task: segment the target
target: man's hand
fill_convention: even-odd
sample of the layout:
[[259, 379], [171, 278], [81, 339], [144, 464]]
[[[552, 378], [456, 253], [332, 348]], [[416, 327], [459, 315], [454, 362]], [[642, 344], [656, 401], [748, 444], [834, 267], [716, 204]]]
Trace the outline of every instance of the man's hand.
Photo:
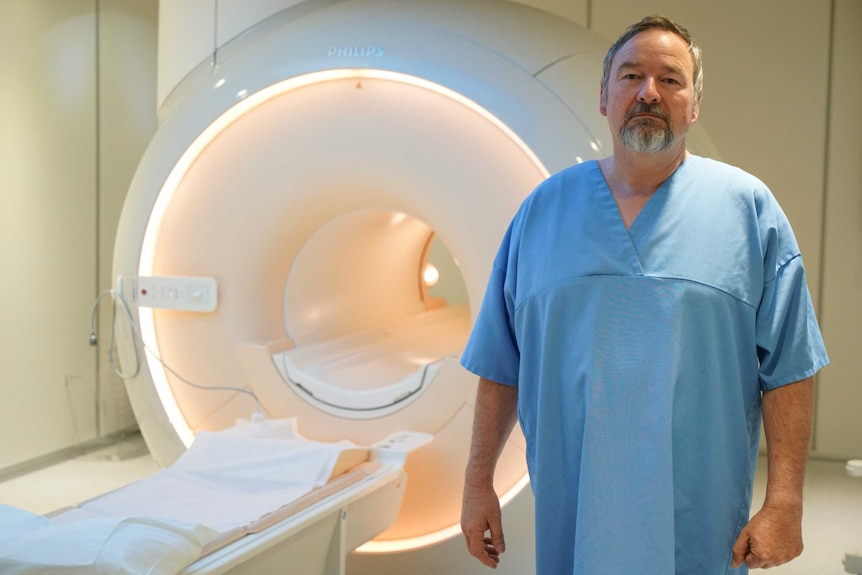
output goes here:
[[763, 418], [768, 460], [766, 495], [763, 507], [742, 530], [732, 549], [732, 567], [739, 567], [743, 562], [750, 568], [769, 568], [788, 562], [801, 554], [803, 547], [801, 530], [803, 485], [808, 449], [813, 426], [814, 398], [814, 386], [812, 377], [762, 392]]
[[[464, 492], [462, 509], [461, 526], [466, 540], [468, 551], [482, 563], [491, 568], [496, 568], [500, 560], [500, 554], [505, 551], [505, 546], [502, 528], [501, 511], [499, 500], [492, 487], [478, 487], [467, 485]], [[486, 531], [490, 531], [490, 537], [485, 536]]]
[[802, 509], [801, 505], [784, 508], [763, 507], [742, 530], [732, 549], [732, 568], [739, 567], [743, 562], [750, 568], [769, 568], [783, 564], [799, 556], [803, 549], [801, 526]]
[[[461, 524], [469, 553], [487, 566], [495, 569], [505, 548], [499, 499], [493, 487], [493, 478], [497, 460], [517, 419], [517, 407], [518, 387], [505, 385], [480, 377], [476, 400], [470, 456], [467, 465], [463, 498]], [[490, 534], [489, 538], [485, 536], [487, 530]]]

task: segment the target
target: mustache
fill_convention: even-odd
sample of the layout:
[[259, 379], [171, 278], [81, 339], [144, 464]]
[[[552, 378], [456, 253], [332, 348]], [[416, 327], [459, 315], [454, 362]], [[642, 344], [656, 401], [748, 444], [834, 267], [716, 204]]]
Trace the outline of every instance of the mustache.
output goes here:
[[669, 124], [670, 122], [670, 116], [662, 110], [660, 106], [639, 102], [626, 113], [625, 120], [626, 122], [636, 115], [641, 114], [650, 114], [661, 118]]

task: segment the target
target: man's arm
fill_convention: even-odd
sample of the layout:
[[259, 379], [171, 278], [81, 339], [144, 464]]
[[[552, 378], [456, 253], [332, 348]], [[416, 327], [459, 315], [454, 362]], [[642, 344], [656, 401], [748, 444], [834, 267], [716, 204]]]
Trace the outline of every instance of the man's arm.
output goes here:
[[802, 513], [802, 489], [809, 446], [813, 428], [814, 396], [813, 378], [808, 378], [788, 385], [765, 391], [762, 398], [763, 419], [767, 445], [768, 476], [765, 501], [760, 511], [752, 517], [733, 546], [732, 566], [737, 567], [744, 562], [750, 568], [768, 568], [788, 562], [801, 554], [803, 548], [801, 527]]
[[[499, 561], [499, 554], [505, 551], [499, 500], [493, 486], [493, 478], [497, 461], [517, 418], [517, 387], [500, 384], [480, 377], [476, 401], [471, 449], [465, 476], [461, 523], [469, 552], [487, 566], [495, 569]], [[485, 537], [486, 530], [490, 530], [490, 537]]]

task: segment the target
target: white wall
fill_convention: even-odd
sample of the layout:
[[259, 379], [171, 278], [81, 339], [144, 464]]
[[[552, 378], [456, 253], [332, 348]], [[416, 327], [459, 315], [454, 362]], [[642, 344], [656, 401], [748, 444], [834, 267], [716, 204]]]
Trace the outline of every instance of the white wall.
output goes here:
[[[142, 155], [157, 127], [156, 104], [156, 65], [158, 0], [100, 0], [99, 5], [99, 161], [99, 284], [101, 291], [113, 285], [112, 270], [114, 241], [121, 210], [130, 182]], [[102, 434], [137, 426], [122, 381], [112, 372], [107, 355], [111, 320], [109, 306], [104, 302], [100, 314], [100, 340], [98, 370], [100, 386], [100, 425]]]
[[826, 369], [820, 379], [816, 441], [818, 452], [827, 455], [862, 457], [862, 341], [859, 336], [862, 323], [862, 110], [860, 106], [862, 86], [862, 3], [858, 0], [836, 0], [833, 60], [826, 166], [823, 278], [820, 317], [826, 342], [833, 364]]
[[109, 270], [118, 211], [137, 161], [155, 128], [155, 50], [157, 7], [156, 1], [88, 0], [3, 0], [0, 4], [0, 82], [0, 192], [3, 201], [0, 216], [0, 470], [69, 449], [108, 433], [135, 426], [121, 382], [103, 368], [105, 345], [96, 350], [88, 345], [91, 306], [98, 291], [111, 286], [104, 270]]
[[92, 0], [73, 0], [60, 3], [7, 1], [0, 4], [0, 52], [13, 56], [2, 58], [0, 101], [0, 162], [0, 188], [4, 204], [0, 212], [0, 278], [0, 374], [3, 400], [0, 407], [0, 463], [15, 463], [95, 436], [94, 398], [95, 354], [87, 345], [89, 310], [96, 284], [96, 107], [96, 24]]

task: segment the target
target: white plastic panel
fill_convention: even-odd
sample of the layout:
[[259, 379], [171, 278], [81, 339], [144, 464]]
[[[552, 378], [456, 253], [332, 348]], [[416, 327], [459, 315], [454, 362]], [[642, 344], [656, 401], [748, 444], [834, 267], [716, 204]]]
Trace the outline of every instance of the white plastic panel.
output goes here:
[[211, 312], [216, 310], [218, 302], [218, 288], [215, 279], [200, 277], [139, 277], [134, 279], [135, 290], [132, 296], [133, 302], [142, 307], [169, 309], [202, 312]]

